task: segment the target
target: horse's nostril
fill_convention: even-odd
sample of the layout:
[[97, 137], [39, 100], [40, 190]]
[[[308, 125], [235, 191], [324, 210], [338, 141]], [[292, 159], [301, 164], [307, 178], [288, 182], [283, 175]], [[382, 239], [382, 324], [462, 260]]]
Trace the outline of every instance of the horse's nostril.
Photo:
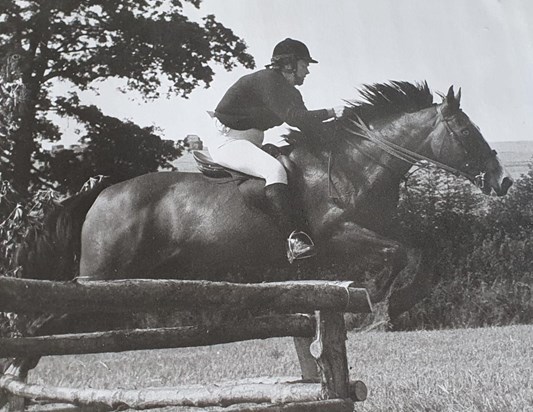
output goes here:
[[507, 189], [511, 187], [514, 184], [513, 179], [509, 178], [510, 177], [506, 177], [503, 179], [502, 186], [505, 187]]
[[501, 185], [502, 193], [505, 194], [513, 184], [513, 179], [509, 178], [510, 177], [505, 177], [502, 181]]

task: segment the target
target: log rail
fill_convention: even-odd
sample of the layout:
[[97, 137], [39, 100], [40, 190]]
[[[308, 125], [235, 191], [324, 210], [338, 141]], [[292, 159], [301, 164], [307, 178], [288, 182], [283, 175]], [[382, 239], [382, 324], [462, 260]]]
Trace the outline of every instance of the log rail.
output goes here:
[[220, 410], [233, 404], [230, 410], [265, 411], [281, 410], [286, 411], [352, 411], [355, 401], [366, 399], [366, 386], [360, 381], [350, 382], [345, 344], [346, 336], [343, 313], [370, 313], [371, 306], [366, 290], [351, 287], [351, 282], [306, 281], [253, 284], [239, 284], [223, 282], [163, 280], [140, 279], [136, 280], [87, 282], [83, 283], [31, 280], [2, 277], [0, 281], [0, 311], [40, 314], [149, 312], [156, 308], [174, 310], [224, 310], [230, 308], [251, 312], [255, 316], [245, 322], [230, 322], [208, 327], [199, 325], [190, 327], [119, 330], [100, 332], [0, 339], [0, 357], [26, 358], [36, 356], [96, 353], [198, 346], [283, 336], [290, 336], [311, 340], [310, 355], [316, 360], [317, 374], [311, 378], [302, 370], [304, 380], [286, 380], [251, 382], [236, 382], [206, 386], [133, 390], [106, 390], [58, 388], [27, 384], [22, 377], [13, 376], [9, 370], [0, 377], [0, 408], [2, 392], [7, 393], [13, 402], [10, 411], [22, 411], [20, 398], [67, 403], [82, 407], [95, 407], [99, 410], [142, 409], [167, 406], [200, 407], [204, 410]]
[[354, 313], [367, 313], [371, 311], [371, 305], [365, 289], [350, 287], [351, 282], [307, 281], [261, 283], [257, 284], [241, 284], [226, 282], [139, 279], [135, 280], [95, 281], [80, 283], [47, 281], [0, 277], [0, 311], [8, 312], [27, 313], [41, 312], [63, 314], [68, 313], [149, 311], [155, 308], [169, 308], [177, 310], [193, 310], [211, 308], [218, 310], [228, 308], [272, 310], [281, 313], [305, 313], [317, 310], [327, 310]]

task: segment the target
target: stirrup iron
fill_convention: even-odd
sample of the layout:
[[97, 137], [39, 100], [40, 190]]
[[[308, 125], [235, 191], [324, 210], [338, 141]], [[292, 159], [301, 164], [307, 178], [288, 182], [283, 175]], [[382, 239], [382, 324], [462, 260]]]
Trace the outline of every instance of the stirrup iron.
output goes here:
[[[289, 236], [287, 240], [287, 258], [290, 264], [297, 260], [308, 258], [314, 256], [316, 253], [314, 242], [312, 240], [309, 235], [302, 231], [294, 230]], [[309, 245], [308, 248], [300, 252], [294, 250], [293, 243], [298, 237], [302, 237], [305, 239], [305, 243]]]

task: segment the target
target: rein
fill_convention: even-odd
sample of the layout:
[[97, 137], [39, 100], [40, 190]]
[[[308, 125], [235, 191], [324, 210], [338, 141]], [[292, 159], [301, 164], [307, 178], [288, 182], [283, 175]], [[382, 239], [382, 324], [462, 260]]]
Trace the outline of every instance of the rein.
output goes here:
[[[458, 176], [462, 176], [474, 182], [478, 187], [483, 188], [484, 184], [484, 178], [485, 172], [481, 172], [477, 175], [472, 175], [428, 157], [400, 146], [392, 142], [386, 140], [380, 137], [375, 133], [357, 116], [357, 120], [349, 119], [350, 122], [360, 130], [355, 130], [349, 127], [345, 126], [345, 130], [351, 134], [361, 137], [375, 144], [388, 154], [405, 162], [414, 165], [420, 162], [426, 162], [419, 165], [424, 168], [428, 167], [427, 163], [432, 164], [437, 167]], [[438, 105], [436, 108], [438, 117], [445, 127], [449, 135], [455, 139], [459, 140], [456, 134], [448, 123], [447, 119], [443, 115]], [[348, 139], [344, 138], [345, 142], [359, 150], [358, 146]]]

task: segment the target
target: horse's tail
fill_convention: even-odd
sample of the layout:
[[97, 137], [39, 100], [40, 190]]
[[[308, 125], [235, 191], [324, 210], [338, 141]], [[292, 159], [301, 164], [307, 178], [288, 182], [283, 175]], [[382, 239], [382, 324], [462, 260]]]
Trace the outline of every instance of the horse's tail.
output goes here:
[[18, 248], [14, 260], [14, 267], [19, 268], [18, 276], [25, 278], [64, 281], [75, 279], [79, 272], [79, 258], [81, 250], [81, 232], [83, 223], [89, 210], [100, 193], [112, 183], [108, 182], [100, 182], [91, 189], [81, 192], [63, 201], [46, 217], [42, 226], [30, 229]]

